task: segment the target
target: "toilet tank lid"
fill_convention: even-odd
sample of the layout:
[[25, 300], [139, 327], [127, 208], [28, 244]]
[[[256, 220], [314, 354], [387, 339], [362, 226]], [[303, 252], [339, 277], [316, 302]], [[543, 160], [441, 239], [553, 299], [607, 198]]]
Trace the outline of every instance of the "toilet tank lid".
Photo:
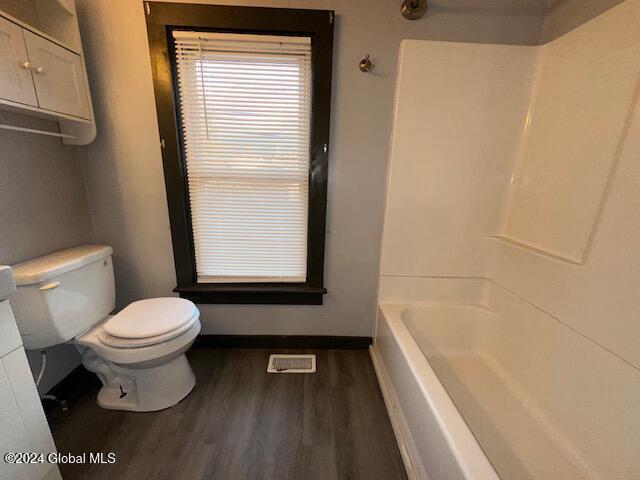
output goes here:
[[113, 250], [110, 246], [98, 245], [82, 245], [32, 259], [12, 266], [14, 279], [17, 286], [36, 284], [50, 280], [63, 274], [103, 259], [113, 254]]

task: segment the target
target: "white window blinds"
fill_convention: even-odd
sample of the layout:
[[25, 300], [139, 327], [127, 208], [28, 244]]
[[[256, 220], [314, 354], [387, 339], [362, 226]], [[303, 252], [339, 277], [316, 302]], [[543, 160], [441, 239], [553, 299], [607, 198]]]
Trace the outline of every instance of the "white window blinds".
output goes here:
[[310, 124], [311, 106], [311, 46], [309, 37], [295, 37], [174, 31], [180, 103], [198, 282], [306, 282]]

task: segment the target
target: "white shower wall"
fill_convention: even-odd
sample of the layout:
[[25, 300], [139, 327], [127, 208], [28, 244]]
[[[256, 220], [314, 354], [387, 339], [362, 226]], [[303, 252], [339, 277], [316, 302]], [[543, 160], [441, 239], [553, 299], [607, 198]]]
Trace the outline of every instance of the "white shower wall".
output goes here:
[[510, 209], [506, 212], [503, 234], [533, 245], [536, 250], [501, 241], [487, 241], [490, 251], [488, 277], [510, 289], [636, 368], [640, 368], [640, 350], [636, 347], [640, 333], [640, 248], [640, 167], [640, 119], [638, 115], [640, 88], [640, 0], [627, 0], [577, 29], [541, 48], [537, 88], [531, 110], [531, 127], [529, 137], [525, 138], [515, 171]]
[[542, 47], [469, 44], [409, 40], [402, 43], [396, 98], [394, 131], [390, 160], [380, 276], [386, 277], [489, 278], [502, 284], [640, 369], [640, 351], [635, 346], [635, 339], [640, 338], [640, 308], [636, 302], [640, 281], [640, 187], [638, 167], [640, 119], [636, 118], [640, 93], [640, 0], [627, 0], [578, 28]]
[[585, 259], [606, 186], [619, 153], [621, 137], [627, 123], [640, 70], [640, 12], [632, 1], [620, 5], [573, 31], [543, 46], [538, 48], [534, 85], [526, 129], [520, 147], [503, 232], [506, 237], [581, 264]]
[[[505, 319], [514, 336], [494, 339], [503, 343], [504, 365], [516, 365], [519, 357], [529, 359], [519, 387], [537, 401], [582, 462], [589, 478], [636, 478], [640, 469], [640, 405], [640, 349], [636, 348], [640, 332], [640, 131], [640, 0], [627, 0], [576, 29], [541, 47], [515, 47], [407, 41], [402, 46], [381, 258], [381, 291], [385, 298], [401, 298], [404, 292], [439, 301], [466, 301], [455, 292], [480, 299]], [[472, 287], [474, 281], [485, 283], [485, 288]]]
[[509, 184], [510, 174], [527, 112], [537, 49], [533, 47], [407, 40], [402, 42], [399, 73], [396, 90], [395, 119], [393, 133], [381, 265], [381, 276], [429, 276], [482, 277], [486, 272], [485, 258], [481, 250], [481, 239], [496, 232], [500, 223], [501, 206]]

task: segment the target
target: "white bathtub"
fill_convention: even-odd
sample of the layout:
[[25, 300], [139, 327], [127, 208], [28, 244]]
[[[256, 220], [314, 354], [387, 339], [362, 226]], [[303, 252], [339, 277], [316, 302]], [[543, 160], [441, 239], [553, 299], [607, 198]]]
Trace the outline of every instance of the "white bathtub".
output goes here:
[[[512, 343], [506, 336], [511, 327], [495, 313], [482, 305], [456, 304], [382, 303], [379, 307], [377, 330], [371, 353], [408, 472], [410, 478], [436, 480], [479, 479], [527, 480], [531, 479], [560, 480], [596, 478], [567, 440], [538, 405], [545, 402], [530, 396], [530, 391], [521, 387], [519, 367], [525, 376], [528, 359], [517, 360], [519, 337]], [[501, 348], [515, 345], [515, 356], [503, 355]], [[510, 365], [503, 365], [507, 358], [514, 358]], [[563, 378], [550, 379], [558, 383]]]

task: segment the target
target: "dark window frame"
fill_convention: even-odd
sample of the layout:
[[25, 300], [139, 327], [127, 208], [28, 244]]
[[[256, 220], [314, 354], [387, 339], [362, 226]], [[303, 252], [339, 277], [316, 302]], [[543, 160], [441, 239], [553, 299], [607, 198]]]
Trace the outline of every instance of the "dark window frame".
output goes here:
[[[171, 228], [177, 284], [175, 292], [197, 303], [295, 304], [322, 305], [323, 295], [328, 292], [324, 286], [324, 259], [327, 189], [334, 15], [334, 11], [154, 2], [144, 3], [158, 121], [161, 139], [164, 174]], [[301, 36], [310, 36], [312, 45], [312, 117], [310, 147], [308, 233], [307, 244], [307, 281], [303, 283], [197, 283], [196, 266], [183, 145], [175, 67], [174, 45], [171, 36], [172, 30], [196, 30], [237, 33]]]

